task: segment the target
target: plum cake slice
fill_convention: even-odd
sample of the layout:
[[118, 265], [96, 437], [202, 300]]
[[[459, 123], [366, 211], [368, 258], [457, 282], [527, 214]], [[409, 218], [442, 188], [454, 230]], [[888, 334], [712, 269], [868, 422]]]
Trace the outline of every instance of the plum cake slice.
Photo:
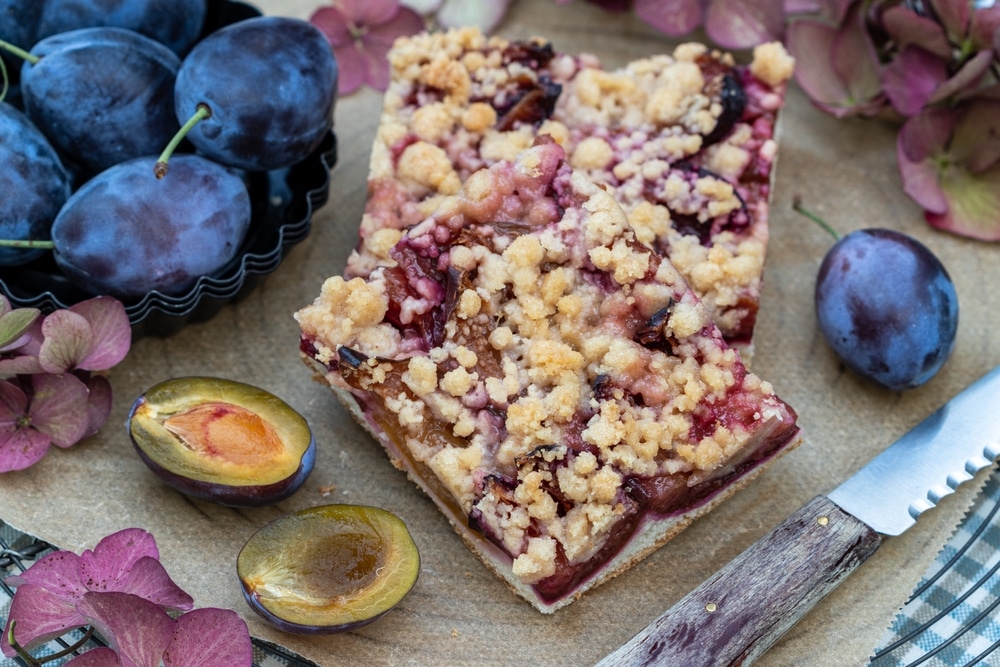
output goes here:
[[470, 175], [460, 193], [442, 198], [435, 213], [411, 227], [381, 231], [391, 263], [381, 263], [364, 277], [329, 277], [315, 302], [297, 312], [303, 355], [400, 467], [434, 500], [471, 549], [516, 591], [542, 612], [551, 612], [640, 559], [748, 481], [769, 462], [799, 442], [795, 412], [774, 394], [772, 386], [746, 369], [737, 351], [726, 343], [709, 310], [670, 261], [640, 242], [614, 197], [568, 163], [563, 147], [544, 135], [512, 161], [501, 160]]
[[778, 43], [758, 46], [749, 65], [736, 64], [731, 56], [691, 43], [678, 46], [672, 53], [638, 60], [617, 71], [606, 71], [594, 57], [558, 54], [545, 42], [513, 42], [464, 29], [399, 39], [390, 54], [392, 75], [370, 161], [369, 197], [362, 223], [359, 246], [348, 262], [347, 277], [367, 277], [376, 266], [393, 262], [379, 230], [404, 230], [431, 215], [443, 197], [456, 194], [469, 175], [500, 160], [510, 160], [545, 133], [565, 148], [570, 164], [612, 194], [628, 214], [636, 239], [669, 258], [709, 307], [726, 340], [748, 351], [757, 314], [768, 234], [768, 202], [776, 154], [775, 125], [794, 62]]

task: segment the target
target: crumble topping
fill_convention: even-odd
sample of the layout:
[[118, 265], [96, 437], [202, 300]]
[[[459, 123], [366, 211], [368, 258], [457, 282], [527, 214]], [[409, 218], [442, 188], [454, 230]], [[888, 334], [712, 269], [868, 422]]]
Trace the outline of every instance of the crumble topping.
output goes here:
[[[631, 223], [638, 241], [674, 263], [706, 303], [728, 342], [748, 344], [756, 318], [767, 239], [767, 201], [776, 149], [772, 130], [794, 62], [779, 42], [756, 47], [751, 64], [738, 66], [731, 56], [694, 43], [678, 45], [673, 52], [637, 60], [617, 71], [605, 71], [594, 56], [558, 54], [542, 41], [512, 42], [465, 28], [398, 39], [389, 56], [393, 73], [371, 159], [369, 183], [372, 192], [362, 221], [359, 246], [348, 262], [346, 277], [364, 277], [395, 261], [386, 255], [387, 238], [373, 238], [386, 229], [404, 231], [431, 216], [448, 196], [455, 195], [471, 176], [491, 164], [516, 161], [540, 136], [550, 136], [567, 151], [572, 166], [618, 201]], [[594, 262], [636, 261], [624, 247], [599, 251]], [[642, 269], [635, 263], [622, 269], [622, 278]]]
[[[303, 333], [303, 349], [328, 369], [327, 381], [355, 394], [374, 424], [391, 437], [402, 456], [427, 467], [473, 525], [510, 555], [513, 572], [528, 585], [560, 587], [565, 568], [586, 572], [600, 566], [602, 552], [628, 539], [656, 497], [656, 512], [680, 511], [699, 487], [732, 474], [737, 464], [760, 453], [774, 431], [782, 443], [794, 433], [794, 415], [725, 343], [708, 307], [690, 288], [681, 271], [642, 241], [615, 197], [571, 166], [563, 146], [544, 136], [510, 162], [501, 161], [468, 176], [460, 193], [441, 197], [436, 213], [402, 230], [379, 229], [370, 235], [382, 258], [364, 277], [329, 277], [316, 301], [295, 314]], [[684, 181], [689, 196], [727, 202], [732, 188], [712, 177]], [[732, 263], [719, 256], [698, 262], [722, 272]], [[655, 219], [655, 206], [635, 207]], [[724, 253], [722, 246], [710, 246], [705, 253]]]

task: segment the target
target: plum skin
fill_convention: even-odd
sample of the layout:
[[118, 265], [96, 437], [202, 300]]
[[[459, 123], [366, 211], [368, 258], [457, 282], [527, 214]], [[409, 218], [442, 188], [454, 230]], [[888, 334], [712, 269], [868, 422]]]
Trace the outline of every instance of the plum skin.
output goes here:
[[420, 569], [419, 552], [403, 521], [390, 512], [376, 507], [340, 504], [307, 508], [281, 517], [260, 528], [245, 544], [237, 557], [237, 572], [247, 604], [265, 620], [284, 632], [308, 635], [339, 633], [354, 630], [381, 618], [399, 603], [415, 585]]
[[[257, 507], [276, 503], [286, 499], [299, 490], [314, 468], [317, 449], [316, 441], [305, 419], [280, 398], [258, 387], [227, 379], [208, 377], [180, 377], [159, 383], [137, 398], [130, 409], [126, 424], [135, 451], [151, 471], [169, 486], [190, 497], [233, 507]], [[206, 406], [227, 406], [228, 414], [248, 415], [253, 419], [218, 421], [219, 426], [244, 441], [257, 441], [237, 452], [225, 451], [228, 443], [212, 439], [211, 425], [200, 410]], [[171, 429], [171, 419], [193, 415], [184, 426], [188, 434], [194, 433], [194, 441]], [[259, 423], [267, 423], [266, 430], [258, 428]]]
[[224, 164], [250, 171], [267, 171], [289, 167], [305, 159], [322, 141], [331, 126], [339, 71], [328, 40], [316, 27], [303, 20], [277, 16], [265, 16], [245, 20], [226, 26], [202, 39], [185, 58], [178, 72], [174, 92], [176, 120], [183, 125], [204, 104], [212, 115], [196, 124], [186, 136], [206, 156]]
[[[0, 239], [40, 240], [49, 239], [51, 226], [61, 207], [71, 194], [71, 178], [55, 150], [44, 136], [24, 114], [6, 103], [0, 103], [0, 169], [0, 192], [5, 193], [0, 199]], [[0, 265], [16, 265], [26, 263], [48, 251], [41, 249], [0, 248]]]
[[900, 391], [923, 385], [938, 372], [953, 351], [957, 331], [959, 303], [954, 284], [943, 265], [927, 247], [911, 237], [890, 229], [863, 229], [844, 236], [830, 248], [820, 267], [815, 288], [816, 311], [820, 329], [828, 343], [844, 364], [859, 374], [893, 390]]
[[157, 157], [139, 158], [121, 163], [99, 174], [79, 188], [65, 204], [51, 227], [55, 261], [63, 272], [90, 293], [112, 295], [121, 299], [138, 299], [153, 291], [168, 294], [180, 294], [192, 287], [199, 277], [217, 272], [236, 255], [248, 231], [251, 218], [250, 196], [242, 179], [221, 166], [196, 155], [174, 155], [167, 176], [157, 180], [153, 171]]
[[173, 110], [173, 86], [181, 62], [178, 56], [164, 45], [130, 30], [110, 27], [80, 29], [54, 35], [37, 42], [30, 52], [42, 59], [36, 64], [25, 62], [20, 69], [23, 101], [28, 115], [63, 155], [91, 175], [129, 159], [159, 153], [179, 129]]
[[38, 20], [37, 39], [80, 28], [109, 26], [133, 30], [165, 45], [180, 56], [187, 52], [201, 34], [205, 21], [208, 6], [205, 0], [110, 0], [47, 0], [43, 3], [38, 0], [30, 0], [40, 6], [41, 15]]

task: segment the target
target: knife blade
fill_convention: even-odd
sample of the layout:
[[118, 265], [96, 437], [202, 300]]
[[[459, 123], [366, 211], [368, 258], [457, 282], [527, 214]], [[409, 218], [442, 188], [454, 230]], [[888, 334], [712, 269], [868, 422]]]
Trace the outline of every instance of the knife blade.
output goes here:
[[897, 536], [916, 523], [919, 516], [1000, 457], [1000, 366], [996, 367], [919, 423], [829, 494], [815, 497], [603, 660], [595, 667], [633, 667], [654, 665], [695, 667], [751, 664], [824, 597], [877, 550], [885, 536]]

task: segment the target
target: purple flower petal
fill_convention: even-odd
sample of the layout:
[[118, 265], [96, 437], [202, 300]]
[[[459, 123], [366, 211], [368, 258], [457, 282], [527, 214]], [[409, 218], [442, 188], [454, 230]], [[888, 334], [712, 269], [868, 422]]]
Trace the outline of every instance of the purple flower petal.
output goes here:
[[969, 32], [972, 48], [979, 50], [988, 50], [993, 47], [994, 37], [998, 35], [998, 29], [1000, 29], [1000, 5], [994, 2], [990, 7], [977, 7], [972, 16], [972, 22]]
[[117, 654], [113, 649], [106, 647], [97, 647], [75, 657], [65, 663], [64, 667], [120, 667], [121, 665]]
[[32, 325], [41, 312], [34, 308], [20, 308], [13, 310], [8, 310], [0, 316], [0, 350], [5, 352], [19, 347], [28, 341], [27, 335]]
[[88, 402], [87, 406], [88, 418], [88, 427], [84, 437], [85, 438], [95, 434], [100, 430], [110, 415], [113, 405], [113, 393], [111, 384], [105, 376], [90, 376], [86, 381], [88, 392]]
[[168, 611], [185, 611], [193, 608], [193, 598], [174, 583], [163, 566], [157, 559], [146, 556], [134, 563], [128, 572], [111, 587], [102, 589], [96, 586], [91, 586], [91, 590], [110, 590], [131, 593], [156, 604]]
[[94, 371], [108, 370], [116, 365], [126, 357], [131, 345], [131, 328], [128, 316], [122, 303], [112, 297], [96, 297], [71, 306], [69, 310], [83, 316], [91, 326], [94, 338], [94, 344], [83, 359], [78, 362], [75, 367], [80, 369]]
[[880, 20], [883, 27], [895, 42], [899, 50], [911, 45], [918, 46], [942, 58], [950, 59], [952, 55], [951, 47], [940, 24], [930, 18], [919, 15], [913, 11], [901, 5], [895, 5], [885, 9], [880, 15]]
[[638, 18], [660, 31], [670, 36], [683, 36], [696, 28], [703, 22], [704, 10], [701, 0], [635, 0], [635, 12]]
[[253, 657], [253, 647], [246, 624], [235, 611], [213, 608], [204, 608], [185, 613], [176, 619], [173, 638], [163, 657], [165, 667], [241, 667], [251, 665]]
[[948, 154], [954, 162], [960, 163], [973, 173], [983, 172], [991, 168], [1000, 158], [1000, 100], [980, 99], [964, 106], [960, 120], [956, 125], [948, 146]]
[[14, 656], [15, 652], [8, 641], [11, 622], [15, 623], [14, 634], [16, 642], [28, 651], [64, 634], [71, 629], [86, 625], [87, 621], [77, 610], [73, 604], [41, 587], [33, 584], [24, 584], [16, 590], [8, 614], [7, 624], [0, 640], [0, 650], [7, 656]]
[[917, 46], [906, 46], [883, 70], [882, 75], [883, 89], [895, 109], [905, 116], [915, 115], [927, 104], [936, 90], [948, 77], [946, 63], [937, 56]]
[[13, 375], [32, 375], [46, 372], [42, 367], [37, 356], [32, 355], [22, 354], [24, 351], [23, 347], [18, 349], [18, 356], [5, 359], [0, 359], [0, 375], [12, 376]]
[[85, 550], [80, 556], [80, 576], [90, 590], [123, 590], [114, 586], [126, 578], [130, 569], [141, 559], [146, 558], [159, 559], [159, 553], [154, 536], [141, 528], [127, 528], [104, 537], [95, 546], [93, 550]]
[[933, 109], [918, 114], [908, 119], [897, 135], [897, 160], [903, 183], [903, 190], [927, 211], [941, 214], [947, 210], [948, 203], [939, 185], [937, 168], [935, 159], [943, 154], [956, 119], [955, 115], [951, 110]]
[[164, 611], [154, 604], [137, 596], [126, 593], [112, 592], [103, 593], [89, 592], [77, 605], [77, 609], [118, 654], [123, 667], [160, 667], [162, 657], [173, 635], [174, 621]]
[[993, 63], [993, 51], [987, 50], [978, 53], [964, 64], [956, 74], [942, 84], [930, 99], [930, 103], [942, 102], [953, 96], [961, 97], [973, 94], [985, 75], [990, 69]]
[[948, 201], [949, 206], [946, 213], [925, 212], [925, 217], [931, 226], [966, 237], [984, 241], [1000, 241], [1000, 165], [996, 165], [983, 172], [973, 173], [962, 165], [954, 165], [941, 174], [940, 187]]
[[54, 375], [40, 374], [31, 376], [33, 392], [29, 409], [29, 417], [33, 428], [51, 438], [52, 444], [63, 448], [72, 446], [81, 440], [87, 432], [89, 426], [88, 403], [88, 390], [83, 382], [71, 374]]
[[729, 49], [745, 49], [781, 37], [784, 31], [783, 0], [708, 0], [705, 18], [705, 28], [709, 37], [719, 45]]
[[964, 39], [971, 18], [972, 4], [969, 0], [929, 0], [929, 4], [938, 20], [943, 26], [948, 36], [957, 43], [961, 43]]
[[334, 47], [340, 47], [354, 43], [354, 37], [350, 34], [349, 19], [335, 6], [325, 6], [317, 9], [311, 16], [309, 21], [324, 33]]
[[57, 310], [46, 317], [42, 324], [43, 340], [39, 356], [40, 363], [45, 371], [51, 373], [61, 373], [74, 369], [77, 364], [89, 351], [95, 342], [94, 333], [89, 323], [83, 316], [68, 310]]
[[436, 17], [439, 24], [444, 27], [451, 28], [466, 26], [475, 26], [485, 33], [490, 33], [497, 27], [507, 10], [510, 0], [493, 0], [485, 2], [481, 0], [445, 0]]
[[346, 18], [357, 27], [371, 27], [383, 25], [393, 20], [401, 9], [398, 0], [338, 0], [338, 4]]
[[[802, 18], [790, 22], [786, 32], [789, 51], [796, 58], [795, 79], [815, 105], [836, 117], [859, 115], [872, 115], [885, 106], [874, 58], [867, 49], [867, 38], [858, 27], [856, 11], [852, 11], [844, 25], [838, 29], [816, 19]], [[848, 80], [844, 74], [853, 68], [836, 65], [835, 60], [838, 55], [841, 61], [852, 56], [861, 63], [853, 69], [861, 70], [856, 80]], [[849, 44], [854, 44], [858, 51], [850, 53]]]
[[9, 586], [17, 587], [27, 584], [41, 587], [53, 594], [64, 599], [69, 604], [75, 604], [87, 590], [80, 578], [78, 569], [79, 563], [79, 556], [72, 552], [61, 550], [43, 556], [24, 572], [7, 577], [5, 581]]
[[[367, 54], [352, 43], [349, 45], [341, 47], [334, 46], [333, 48], [338, 64], [338, 94], [345, 95], [352, 93], [366, 83], [369, 76], [369, 71], [370, 64]], [[388, 72], [384, 78], [388, 80]]]
[[51, 443], [51, 437], [30, 427], [31, 418], [29, 411], [30, 399], [19, 382], [15, 380], [0, 380], [0, 473], [26, 469], [45, 456]]

